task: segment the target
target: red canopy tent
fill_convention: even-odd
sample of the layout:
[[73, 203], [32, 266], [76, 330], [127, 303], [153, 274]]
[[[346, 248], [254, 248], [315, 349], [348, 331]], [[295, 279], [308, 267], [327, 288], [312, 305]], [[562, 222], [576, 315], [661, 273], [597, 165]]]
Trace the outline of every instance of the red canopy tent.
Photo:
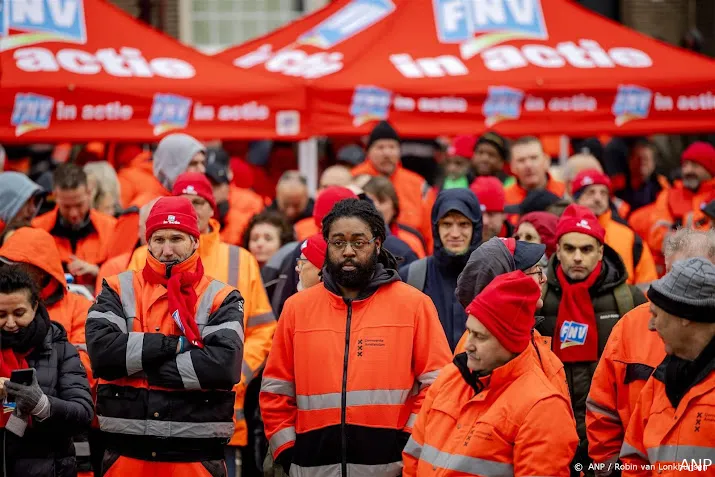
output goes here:
[[311, 131], [318, 134], [352, 134], [369, 132], [375, 120], [389, 119], [404, 136], [432, 136], [479, 132], [492, 127], [507, 135], [538, 134], [565, 134], [575, 136], [602, 134], [626, 135], [665, 132], [696, 132], [713, 130], [715, 61], [646, 37], [566, 0], [338, 0], [319, 11], [263, 37], [217, 54], [220, 59], [246, 71], [269, 71], [277, 77], [301, 78], [308, 86], [310, 102], [309, 121]]
[[0, 22], [0, 142], [38, 142], [103, 140], [154, 141], [169, 132], [182, 131], [203, 139], [220, 138], [284, 138], [288, 140], [304, 136], [301, 116], [305, 108], [304, 89], [296, 88], [296, 82], [288, 78], [280, 78], [257, 71], [248, 72], [227, 66], [188, 47], [145, 25], [103, 0], [2, 0]]

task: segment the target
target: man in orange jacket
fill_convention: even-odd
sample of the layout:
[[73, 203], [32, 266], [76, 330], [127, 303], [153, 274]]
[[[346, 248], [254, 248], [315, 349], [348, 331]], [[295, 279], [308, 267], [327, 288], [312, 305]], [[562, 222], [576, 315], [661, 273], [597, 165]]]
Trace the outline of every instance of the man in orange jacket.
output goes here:
[[548, 172], [551, 163], [550, 158], [544, 151], [540, 140], [532, 136], [528, 136], [517, 139], [512, 145], [510, 165], [511, 171], [516, 178], [515, 182], [505, 188], [506, 205], [518, 205], [526, 198], [528, 192], [533, 190], [544, 189], [560, 197], [564, 195], [565, 187], [563, 183], [552, 178]]
[[[256, 260], [248, 251], [240, 247], [220, 242], [220, 226], [212, 217], [215, 204], [210, 183], [204, 175], [199, 173], [184, 173], [177, 177], [172, 192], [173, 196], [180, 196], [190, 200], [197, 214], [200, 234], [198, 252], [206, 274], [229, 285], [237, 288], [245, 300], [244, 315], [245, 344], [241, 380], [233, 389], [236, 393], [235, 410], [234, 414], [236, 427], [227, 451], [227, 466], [230, 470], [235, 468], [236, 447], [244, 447], [248, 444], [247, 426], [244, 414], [244, 401], [247, 386], [256, 376], [265, 361], [271, 347], [273, 335], [277, 324], [261, 280], [260, 269]], [[129, 266], [129, 270], [140, 271], [146, 262], [148, 246], [136, 249]]]
[[649, 330], [657, 333], [664, 344], [667, 357], [656, 369], [642, 390], [627, 429], [620, 455], [625, 467], [622, 476], [670, 475], [675, 476], [697, 475], [704, 476], [715, 476], [715, 416], [712, 411], [715, 400], [715, 265], [701, 256], [676, 262], [669, 273], [652, 284], [648, 291], [651, 314]]
[[38, 217], [33, 222], [33, 226], [49, 232], [54, 238], [65, 270], [74, 276], [76, 283], [93, 287], [101, 265], [107, 258], [107, 246], [115, 231], [116, 219], [90, 208], [91, 195], [86, 174], [78, 165], [66, 163], [58, 166], [53, 175], [53, 192], [57, 206], [54, 210]]
[[386, 234], [384, 219], [369, 201], [346, 199], [337, 203], [323, 221], [323, 235], [329, 245], [322, 273], [323, 282], [293, 296], [286, 301], [263, 376], [260, 404], [271, 452], [276, 463], [293, 477], [368, 475], [376, 477], [397, 477], [402, 469], [401, 454], [427, 391], [439, 372], [450, 360], [450, 352], [434, 306], [429, 298], [400, 280], [396, 270], [396, 259], [383, 247]]
[[467, 328], [469, 332], [465, 353], [457, 355], [452, 363], [444, 368], [429, 391], [413, 428], [412, 435], [403, 452], [405, 477], [478, 475], [559, 476], [566, 477], [578, 443], [575, 422], [568, 399], [550, 383], [542, 370], [536, 350], [530, 343], [537, 302], [540, 298], [540, 287], [520, 270], [496, 277], [467, 307]]
[[147, 221], [146, 236], [150, 252], [141, 272], [128, 271], [104, 280], [102, 291], [88, 314], [86, 327], [87, 345], [95, 376], [99, 379], [96, 406], [100, 427], [104, 434], [107, 446], [102, 467], [104, 477], [134, 476], [181, 477], [208, 477], [225, 474], [224, 447], [234, 432], [233, 411], [235, 396], [232, 387], [239, 382], [243, 348], [243, 316], [244, 300], [236, 289], [206, 275], [198, 253], [199, 239], [198, 218], [190, 201], [181, 197], [160, 198], [154, 206]]
[[428, 253], [432, 251], [431, 209], [427, 210], [425, 199], [429, 187], [426, 181], [419, 175], [402, 167], [400, 152], [400, 138], [397, 132], [388, 122], [382, 121], [375, 126], [370, 134], [367, 145], [367, 160], [352, 169], [352, 173], [354, 177], [365, 174], [373, 176], [381, 175], [389, 178], [394, 185], [400, 204], [400, 213], [397, 219], [398, 222], [418, 230], [424, 238], [427, 245]]
[[[666, 357], [662, 342], [655, 333], [646, 333], [651, 316], [650, 303], [644, 303], [622, 317], [612, 331], [593, 377], [586, 405], [586, 428], [589, 445], [589, 455], [597, 465], [596, 476], [603, 477], [618, 474], [615, 467], [623, 443], [623, 439], [641, 391], [654, 370]], [[686, 229], [680, 229], [667, 239], [664, 249], [668, 273], [675, 262], [693, 257], [703, 257], [715, 262], [715, 231], [705, 233]]]
[[643, 289], [658, 278], [654, 260], [649, 247], [627, 224], [624, 220], [617, 216], [613, 216], [611, 206], [611, 182], [608, 176], [596, 170], [591, 169], [579, 172], [572, 182], [571, 194], [577, 204], [587, 207], [597, 216], [599, 222], [606, 232], [605, 243], [614, 249], [622, 259], [628, 274], [626, 283], [638, 285]]

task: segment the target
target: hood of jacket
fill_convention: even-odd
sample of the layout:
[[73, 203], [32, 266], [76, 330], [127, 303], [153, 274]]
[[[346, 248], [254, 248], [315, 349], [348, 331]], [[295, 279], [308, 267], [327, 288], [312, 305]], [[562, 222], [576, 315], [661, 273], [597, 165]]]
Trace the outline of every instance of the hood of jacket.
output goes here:
[[[390, 283], [402, 281], [401, 280], [397, 270], [385, 268], [383, 264], [378, 263], [370, 282], [358, 295], [356, 300], [362, 300], [368, 298], [378, 290], [382, 286]], [[342, 293], [337, 283], [326, 268], [322, 268], [322, 279], [326, 289], [333, 294], [342, 297]]]
[[2, 232], [7, 224], [13, 219], [28, 200], [36, 194], [40, 194], [44, 192], [42, 188], [23, 174], [15, 172], [4, 172], [0, 174], [0, 232]]
[[[0, 249], [0, 257], [10, 262], [30, 264], [46, 272], [62, 291], [62, 296], [64, 296], [67, 286], [59, 251], [52, 236], [47, 232], [38, 228], [23, 227], [18, 229], [8, 238]], [[46, 298], [45, 302], [49, 305], [54, 304]], [[54, 289], [51, 296], [54, 296]]]
[[192, 159], [197, 153], [206, 151], [205, 146], [193, 137], [183, 133], [174, 133], [166, 136], [162, 139], [153, 154], [153, 173], [156, 178], [167, 190], [171, 190], [174, 182], [179, 175], [186, 171]]
[[470, 256], [458, 278], [455, 293], [461, 305], [466, 308], [477, 295], [496, 277], [505, 273], [511, 272], [516, 269], [514, 258], [502, 241], [497, 238], [493, 238], [481, 244]]
[[[441, 191], [438, 195], [433, 206], [431, 218], [434, 241], [434, 257], [440, 267], [454, 268], [457, 273], [461, 272], [469, 259], [470, 255], [478, 246], [482, 238], [482, 216], [479, 201], [470, 189], [450, 189]], [[468, 249], [464, 254], [456, 255], [446, 250], [443, 245], [439, 233], [439, 220], [451, 211], [457, 212], [468, 218], [472, 223], [472, 237]]]
[[[602, 269], [598, 279], [597, 279], [592, 288], [592, 292], [599, 294], [605, 294], [626, 281], [627, 277], [627, 271], [625, 265], [617, 252], [608, 245], [604, 243], [604, 251]], [[560, 288], [560, 284], [556, 272], [556, 267], [561, 265], [556, 254], [554, 254], [549, 262], [547, 277], [548, 285], [553, 287]]]

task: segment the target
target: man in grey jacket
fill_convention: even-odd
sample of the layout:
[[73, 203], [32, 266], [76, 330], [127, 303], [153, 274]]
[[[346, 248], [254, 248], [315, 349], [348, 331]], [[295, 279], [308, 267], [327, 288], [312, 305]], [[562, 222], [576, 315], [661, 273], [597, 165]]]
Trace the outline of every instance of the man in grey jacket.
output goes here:
[[0, 177], [0, 246], [3, 243], [8, 233], [23, 226], [31, 226], [31, 222], [37, 213], [45, 194], [44, 190], [25, 175], [17, 172], [1, 172]]

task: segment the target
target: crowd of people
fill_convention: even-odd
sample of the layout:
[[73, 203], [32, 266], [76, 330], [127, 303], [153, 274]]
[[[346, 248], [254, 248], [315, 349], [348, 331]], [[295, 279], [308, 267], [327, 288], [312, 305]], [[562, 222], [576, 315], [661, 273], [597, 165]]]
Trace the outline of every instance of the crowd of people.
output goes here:
[[[281, 173], [272, 198], [239, 186], [230, 154], [179, 132], [165, 136], [152, 152], [129, 144], [117, 148], [118, 161], [67, 161], [33, 181], [21, 172], [0, 172], [0, 380], [3, 476], [285, 476], [298, 477], [495, 476], [608, 476], [683, 475], [695, 467], [701, 475], [715, 475], [715, 292], [715, 147], [696, 141], [682, 152], [679, 177], [656, 175], [653, 145], [644, 140], [631, 143], [624, 177], [592, 147], [579, 151], [559, 169], [536, 136], [508, 140], [495, 132], [453, 138], [440, 165], [441, 175], [429, 180], [403, 165], [398, 132], [384, 120], [375, 126], [362, 149], [349, 145], [320, 176], [319, 190], [312, 198], [305, 177], [293, 169]], [[19, 380], [20, 371], [30, 369], [33, 377]]]

